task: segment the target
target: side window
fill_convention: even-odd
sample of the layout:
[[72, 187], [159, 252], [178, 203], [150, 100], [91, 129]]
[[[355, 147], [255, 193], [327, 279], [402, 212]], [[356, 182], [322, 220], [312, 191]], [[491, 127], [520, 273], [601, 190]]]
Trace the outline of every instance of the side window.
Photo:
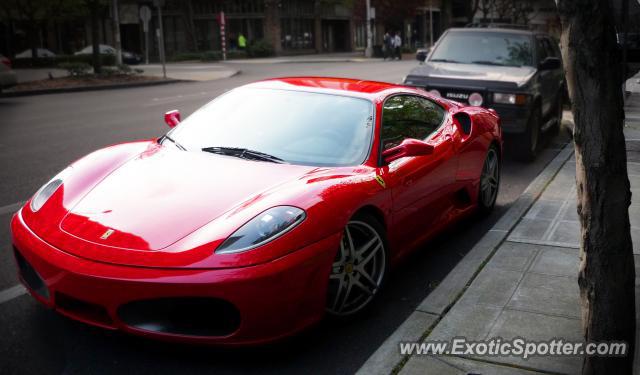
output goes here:
[[550, 38], [545, 38], [543, 41], [548, 56], [553, 57], [559, 57], [559, 56], [556, 52], [556, 50], [553, 45], [554, 42], [549, 39]]
[[439, 106], [433, 102], [421, 97], [409, 95], [398, 95], [387, 99], [383, 106], [381, 136], [383, 150], [387, 150], [400, 144], [405, 139], [410, 138], [424, 140], [439, 127], [443, 120], [444, 116], [444, 110]]
[[544, 43], [542, 38], [536, 38], [536, 45], [538, 58], [538, 62], [542, 62], [547, 56], [548, 58], [547, 50], [545, 47]]

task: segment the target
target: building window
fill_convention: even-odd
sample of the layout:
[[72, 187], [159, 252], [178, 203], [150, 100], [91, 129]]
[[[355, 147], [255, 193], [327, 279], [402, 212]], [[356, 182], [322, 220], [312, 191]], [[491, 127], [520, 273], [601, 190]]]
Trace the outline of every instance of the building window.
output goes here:
[[359, 21], [355, 23], [355, 27], [354, 44], [355, 48], [365, 48], [366, 46], [366, 22], [364, 21]]
[[296, 49], [314, 49], [314, 19], [284, 18], [281, 21], [281, 39], [282, 48], [287, 50]]
[[314, 1], [294, 0], [281, 0], [281, 14], [285, 16], [298, 17], [309, 16], [313, 16], [314, 12]]
[[196, 38], [197, 38], [198, 48], [200, 51], [207, 50], [219, 50], [221, 45], [220, 40], [219, 27], [217, 23], [213, 20], [195, 20]]

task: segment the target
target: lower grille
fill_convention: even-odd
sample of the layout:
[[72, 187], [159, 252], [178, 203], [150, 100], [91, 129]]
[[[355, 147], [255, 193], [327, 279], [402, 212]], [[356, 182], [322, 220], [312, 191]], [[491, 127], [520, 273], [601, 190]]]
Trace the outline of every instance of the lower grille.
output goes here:
[[21, 277], [28, 287], [32, 290], [37, 294], [45, 299], [49, 300], [49, 292], [43, 279], [38, 273], [24, 257], [14, 246], [13, 248], [15, 257], [17, 262]]
[[70, 296], [60, 292], [56, 292], [55, 295], [56, 296], [55, 303], [57, 310], [63, 313], [82, 320], [101, 326], [111, 327], [113, 326], [113, 322], [106, 309], [102, 306], [81, 300]]
[[226, 336], [236, 331], [240, 324], [240, 314], [236, 307], [229, 302], [221, 299], [200, 297], [181, 297], [179, 298], [164, 298], [148, 300], [134, 301], [121, 306], [118, 310], [119, 317], [129, 326], [143, 330], [162, 333], [207, 337]]

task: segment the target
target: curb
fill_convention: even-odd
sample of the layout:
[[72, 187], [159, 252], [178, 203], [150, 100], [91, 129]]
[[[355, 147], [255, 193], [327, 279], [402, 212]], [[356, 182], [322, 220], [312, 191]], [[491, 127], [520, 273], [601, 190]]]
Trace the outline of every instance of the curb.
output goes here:
[[526, 212], [540, 196], [547, 186], [573, 153], [573, 143], [569, 142], [531, 183], [505, 213], [433, 291], [422, 301], [411, 315], [395, 330], [358, 370], [356, 374], [386, 374], [397, 373], [404, 365], [409, 356], [401, 355], [398, 348], [399, 342], [414, 342], [425, 339], [433, 328], [450, 309], [468, 286]]
[[72, 87], [68, 88], [48, 89], [29, 90], [13, 92], [6, 92], [0, 93], [0, 98], [13, 97], [19, 97], [37, 95], [65, 93], [89, 91], [94, 91], [140, 87], [163, 85], [181, 82], [186, 82], [186, 81], [174, 79], [168, 79], [166, 80], [151, 81], [119, 84], [111, 84], [92, 86]]
[[299, 60], [289, 59], [266, 61], [267, 60], [259, 61], [251, 61], [250, 59], [244, 60], [228, 60], [222, 62], [228, 64], [238, 64], [242, 63], [247, 64], [285, 64], [302, 63], [300, 64], [309, 63], [343, 63], [347, 62], [354, 63], [359, 63], [378, 60], [377, 58], [345, 58], [343, 59], [315, 59], [317, 60], [309, 59]]

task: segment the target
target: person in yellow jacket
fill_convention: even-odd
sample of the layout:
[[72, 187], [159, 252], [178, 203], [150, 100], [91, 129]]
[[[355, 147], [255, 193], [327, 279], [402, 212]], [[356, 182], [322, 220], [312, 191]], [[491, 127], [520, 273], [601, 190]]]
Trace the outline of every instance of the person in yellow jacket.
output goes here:
[[247, 42], [245, 37], [241, 32], [238, 37], [238, 47], [240, 50], [244, 50], [246, 47], [246, 42]]

